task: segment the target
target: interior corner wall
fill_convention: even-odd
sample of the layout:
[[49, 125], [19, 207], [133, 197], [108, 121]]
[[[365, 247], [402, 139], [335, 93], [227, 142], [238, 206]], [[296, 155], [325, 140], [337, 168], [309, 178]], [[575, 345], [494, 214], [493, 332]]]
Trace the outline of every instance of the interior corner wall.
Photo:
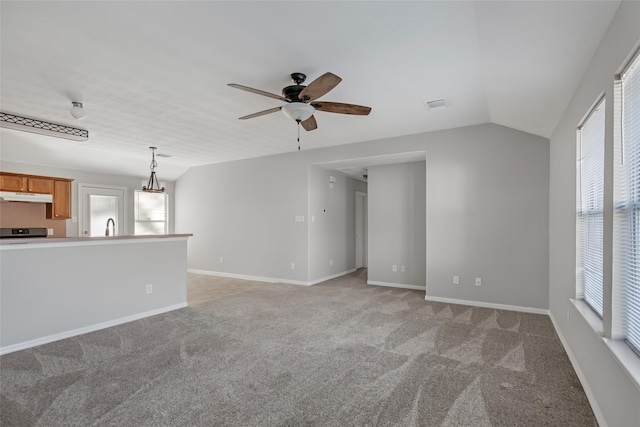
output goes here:
[[[640, 46], [640, 3], [623, 1], [620, 6], [589, 67], [581, 82], [550, 139], [550, 180], [549, 231], [550, 237], [549, 264], [549, 299], [550, 313], [579, 374], [601, 425], [618, 426], [638, 425], [640, 418], [640, 389], [626, 373], [601, 338], [575, 309], [570, 300], [576, 296], [576, 218], [575, 214], [576, 176], [576, 129], [581, 120], [591, 107], [604, 92], [606, 99], [606, 117], [607, 134], [605, 146], [605, 158], [609, 159], [605, 168], [605, 183], [612, 183], [613, 121], [613, 79], [633, 51]], [[608, 191], [613, 187], [607, 185]]]
[[[355, 197], [356, 191], [366, 192], [367, 184], [339, 173], [314, 166], [309, 166], [309, 209], [308, 213], [309, 243], [309, 282], [314, 283], [355, 269]], [[335, 183], [330, 183], [330, 176], [335, 177]]]
[[[368, 281], [377, 284], [389, 284], [401, 286], [415, 286], [426, 289], [426, 170], [424, 161], [398, 164], [376, 166], [368, 168], [368, 254], [369, 258]], [[392, 271], [392, 265], [396, 265], [396, 272]]]

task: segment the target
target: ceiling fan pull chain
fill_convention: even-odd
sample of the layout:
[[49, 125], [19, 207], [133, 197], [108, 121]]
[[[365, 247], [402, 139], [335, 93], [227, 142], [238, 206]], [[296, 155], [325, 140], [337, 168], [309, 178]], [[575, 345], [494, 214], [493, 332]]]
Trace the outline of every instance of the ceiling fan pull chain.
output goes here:
[[298, 147], [298, 151], [300, 151], [300, 120], [297, 120], [297, 137]]

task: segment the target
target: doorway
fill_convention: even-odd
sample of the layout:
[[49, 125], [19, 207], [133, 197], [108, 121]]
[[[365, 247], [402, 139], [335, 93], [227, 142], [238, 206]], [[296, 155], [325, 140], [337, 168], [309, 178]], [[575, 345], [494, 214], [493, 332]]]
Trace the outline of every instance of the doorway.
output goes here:
[[125, 214], [126, 210], [126, 197], [127, 189], [123, 187], [116, 187], [82, 184], [78, 184], [79, 200], [79, 229], [80, 235], [85, 237], [106, 236], [107, 225], [108, 219], [113, 219], [114, 225], [109, 227], [109, 235], [124, 235], [127, 231]]
[[367, 244], [367, 193], [356, 191], [355, 223], [356, 233], [355, 232], [356, 269], [366, 268], [368, 263], [367, 261], [368, 257]]

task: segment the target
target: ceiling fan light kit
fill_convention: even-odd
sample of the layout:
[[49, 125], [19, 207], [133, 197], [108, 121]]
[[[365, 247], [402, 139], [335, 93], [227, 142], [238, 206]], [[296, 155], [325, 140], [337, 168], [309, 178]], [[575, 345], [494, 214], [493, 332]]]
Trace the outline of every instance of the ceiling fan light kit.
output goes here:
[[286, 102], [285, 106], [277, 107], [240, 117], [241, 120], [250, 119], [282, 110], [287, 117], [297, 122], [298, 126], [298, 134], [300, 125], [307, 131], [315, 130], [318, 126], [313, 113], [317, 111], [354, 115], [368, 115], [372, 108], [358, 105], [332, 102], [313, 102], [337, 86], [343, 80], [334, 74], [328, 72], [316, 79], [307, 86], [301, 85], [307, 79], [305, 74], [297, 72], [291, 74], [291, 78], [295, 84], [283, 88], [281, 96], [257, 89], [233, 83], [228, 84], [228, 86]]
[[281, 107], [282, 112], [289, 118], [297, 122], [304, 121], [308, 119], [313, 115], [315, 111], [314, 107], [308, 104], [301, 102], [292, 102]]

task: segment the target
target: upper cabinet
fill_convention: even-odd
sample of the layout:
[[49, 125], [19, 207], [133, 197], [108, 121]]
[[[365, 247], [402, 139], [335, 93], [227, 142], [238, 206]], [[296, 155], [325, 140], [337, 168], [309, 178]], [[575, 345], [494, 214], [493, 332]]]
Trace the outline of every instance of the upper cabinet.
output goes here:
[[0, 191], [9, 191], [24, 192], [27, 187], [27, 181], [26, 177], [18, 175], [10, 175], [2, 173], [0, 176]]
[[71, 218], [71, 180], [64, 180], [56, 179], [53, 183], [54, 188], [53, 195], [53, 204], [47, 204], [47, 219], [67, 219]]
[[72, 179], [52, 177], [17, 174], [13, 173], [0, 172], [0, 191], [9, 191], [48, 194], [53, 194], [53, 203], [46, 205], [46, 215], [47, 219], [71, 219], [71, 185]]

